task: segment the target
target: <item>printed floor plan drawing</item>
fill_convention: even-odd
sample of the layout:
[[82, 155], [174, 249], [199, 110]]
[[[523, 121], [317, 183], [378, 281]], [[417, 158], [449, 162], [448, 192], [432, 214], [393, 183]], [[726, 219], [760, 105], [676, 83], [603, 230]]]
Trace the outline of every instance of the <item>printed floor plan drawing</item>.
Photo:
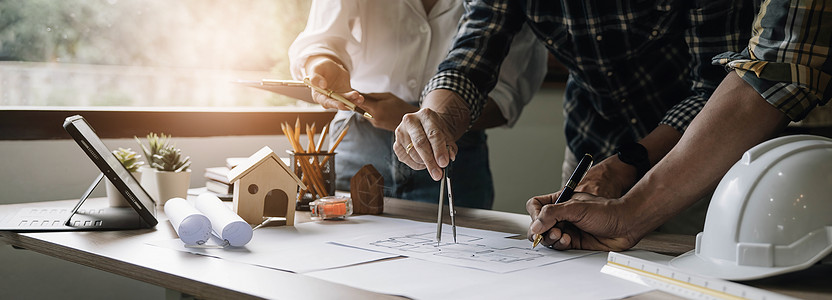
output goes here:
[[432, 225], [427, 222], [425, 226], [415, 227], [378, 234], [372, 234], [348, 240], [336, 241], [334, 243], [352, 247], [382, 252], [445, 264], [453, 265], [498, 273], [506, 273], [554, 263], [594, 253], [589, 251], [558, 251], [542, 247], [531, 249], [531, 242], [524, 239], [512, 239], [498, 233], [459, 227], [456, 244], [449, 230], [443, 230], [442, 243], [437, 243]]
[[524, 261], [532, 261], [545, 256], [527, 247], [523, 248], [517, 247], [492, 247], [482, 243], [483, 239], [478, 237], [463, 235], [457, 235], [457, 243], [447, 241], [437, 244], [434, 233], [425, 233], [423, 234], [414, 234], [394, 237], [370, 243], [372, 246], [390, 248], [399, 250], [403, 253], [414, 253], [427, 254], [450, 258], [476, 261], [500, 263], [512, 263]]

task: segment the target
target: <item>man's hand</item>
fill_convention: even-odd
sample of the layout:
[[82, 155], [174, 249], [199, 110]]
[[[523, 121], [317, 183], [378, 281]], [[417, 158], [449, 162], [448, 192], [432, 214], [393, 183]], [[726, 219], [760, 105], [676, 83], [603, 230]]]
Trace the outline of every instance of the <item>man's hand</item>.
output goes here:
[[[330, 90], [343, 96], [348, 100], [357, 105], [361, 105], [364, 100], [363, 96], [359, 93], [351, 88], [350, 81], [350, 73], [335, 59], [328, 56], [315, 56], [308, 59], [305, 67], [307, 76], [310, 80], [312, 84], [325, 90]], [[347, 106], [339, 101], [331, 98], [327, 95], [319, 93], [312, 88], [312, 97], [316, 103], [320, 104], [325, 108], [335, 108], [339, 110], [350, 110]]]
[[451, 91], [442, 89], [432, 91], [426, 96], [421, 109], [415, 113], [405, 114], [395, 132], [396, 138], [393, 149], [399, 160], [416, 170], [427, 169], [435, 181], [441, 180], [442, 168], [448, 165], [450, 161], [454, 159], [458, 150], [455, 141], [464, 134], [470, 121], [470, 117], [468, 107], [458, 95]]
[[404, 114], [416, 112], [419, 108], [410, 104], [390, 93], [373, 93], [369, 94], [363, 94], [364, 98], [364, 103], [360, 106], [375, 117], [369, 120], [373, 126], [391, 131], [395, 130], [402, 120]]
[[448, 121], [439, 113], [429, 108], [422, 108], [415, 113], [406, 114], [395, 131], [396, 139], [393, 148], [399, 160], [416, 170], [428, 169], [433, 179], [438, 181], [441, 177], [441, 169], [449, 164], [450, 160], [454, 160], [457, 149], [454, 136], [449, 129]]
[[575, 190], [577, 192], [582, 192], [608, 198], [619, 198], [631, 187], [638, 181], [637, 172], [635, 167], [625, 163], [620, 160], [616, 154], [607, 158], [590, 168]]
[[645, 218], [635, 208], [620, 199], [609, 199], [595, 196], [585, 193], [576, 193], [571, 200], [555, 205], [555, 201], [560, 192], [538, 196], [528, 199], [526, 206], [532, 220], [528, 233], [529, 240], [533, 240], [535, 234], [543, 234], [542, 244], [559, 250], [576, 249], [611, 251], [619, 251], [631, 248], [645, 235], [653, 228], [642, 228], [639, 218]]

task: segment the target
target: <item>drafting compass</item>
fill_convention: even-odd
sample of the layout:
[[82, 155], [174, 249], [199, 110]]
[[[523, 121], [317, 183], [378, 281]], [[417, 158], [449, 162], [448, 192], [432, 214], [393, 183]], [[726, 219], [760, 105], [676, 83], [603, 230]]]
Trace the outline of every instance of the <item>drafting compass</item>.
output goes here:
[[455, 212], [451, 181], [449, 173], [451, 169], [450, 162], [449, 165], [442, 170], [443, 174], [440, 185], [439, 202], [438, 213], [436, 237], [438, 247], [441, 241], [443, 211], [446, 186], [447, 186], [447, 193], [453, 237], [455, 243], [457, 243], [457, 238], [455, 220]]

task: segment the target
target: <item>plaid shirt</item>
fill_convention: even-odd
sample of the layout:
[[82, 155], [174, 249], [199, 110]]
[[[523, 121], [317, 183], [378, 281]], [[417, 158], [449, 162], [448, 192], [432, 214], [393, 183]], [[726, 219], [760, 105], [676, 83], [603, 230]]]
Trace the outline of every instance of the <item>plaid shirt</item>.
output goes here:
[[747, 48], [740, 53], [732, 52], [725, 53], [714, 58], [713, 62], [734, 70], [764, 98], [794, 121], [802, 120], [814, 106], [827, 104], [832, 94], [832, 63], [828, 60], [832, 54], [832, 21], [832, 10], [832, 0], [806, 1], [773, 0], [764, 3], [754, 22], [752, 37]]
[[478, 118], [488, 92], [494, 87], [497, 72], [513, 36], [524, 23], [528, 24], [553, 55], [570, 70], [564, 104], [566, 140], [573, 153], [589, 153], [599, 158], [611, 155], [618, 144], [641, 139], [661, 123], [683, 132], [727, 72], [709, 63], [716, 54], [742, 49], [748, 40], [753, 9], [747, 2], [723, 0], [594, 1], [508, 0], [474, 0], [466, 2], [467, 11], [462, 20], [454, 47], [423, 92], [423, 96], [433, 89], [449, 89], [460, 95], [470, 108], [472, 121]]

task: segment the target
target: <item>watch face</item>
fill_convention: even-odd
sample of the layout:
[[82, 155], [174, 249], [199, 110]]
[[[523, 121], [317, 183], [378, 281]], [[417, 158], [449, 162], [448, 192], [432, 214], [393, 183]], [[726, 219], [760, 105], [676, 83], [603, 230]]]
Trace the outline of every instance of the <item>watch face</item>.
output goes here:
[[628, 143], [621, 145], [618, 149], [618, 156], [621, 161], [628, 164], [632, 165], [636, 167], [640, 175], [645, 174], [650, 167], [648, 154], [646, 148], [642, 145], [638, 143]]
[[647, 152], [645, 148], [641, 144], [635, 143], [628, 143], [620, 146], [618, 152], [619, 156], [621, 160], [627, 163], [633, 163], [642, 161], [647, 160]]

